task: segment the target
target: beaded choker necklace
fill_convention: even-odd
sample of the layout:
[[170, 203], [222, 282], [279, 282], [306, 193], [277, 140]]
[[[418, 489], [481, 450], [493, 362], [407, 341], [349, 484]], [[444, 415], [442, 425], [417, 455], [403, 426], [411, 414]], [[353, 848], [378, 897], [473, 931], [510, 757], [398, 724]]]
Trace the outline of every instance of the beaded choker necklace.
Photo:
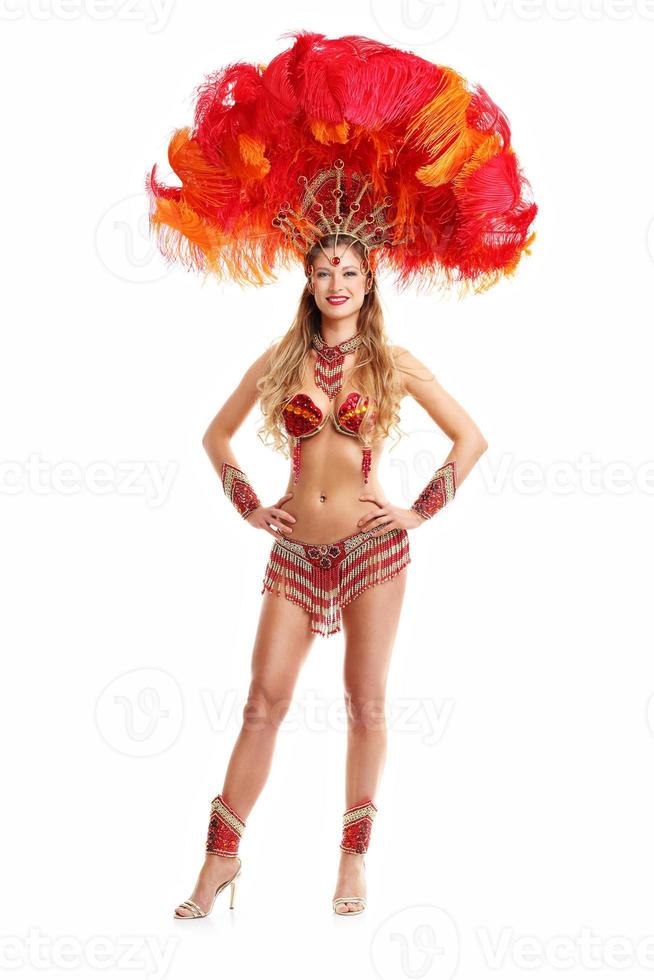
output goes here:
[[344, 355], [357, 349], [362, 339], [360, 334], [356, 334], [352, 337], [334, 346], [327, 345], [318, 329], [313, 335], [312, 343], [318, 354], [315, 364], [314, 374], [316, 385], [327, 393], [331, 400], [341, 390], [344, 359]]

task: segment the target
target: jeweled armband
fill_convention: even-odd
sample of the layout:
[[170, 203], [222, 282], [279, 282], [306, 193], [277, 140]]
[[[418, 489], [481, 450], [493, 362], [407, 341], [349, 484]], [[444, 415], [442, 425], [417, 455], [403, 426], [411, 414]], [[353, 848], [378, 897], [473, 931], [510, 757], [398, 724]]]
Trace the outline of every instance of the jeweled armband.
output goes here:
[[261, 503], [247, 477], [242, 471], [228, 462], [224, 460], [221, 471], [221, 478], [225, 494], [244, 519], [257, 508]]
[[436, 471], [430, 481], [410, 507], [424, 518], [429, 519], [447, 504], [455, 496], [457, 481], [456, 460], [450, 460]]

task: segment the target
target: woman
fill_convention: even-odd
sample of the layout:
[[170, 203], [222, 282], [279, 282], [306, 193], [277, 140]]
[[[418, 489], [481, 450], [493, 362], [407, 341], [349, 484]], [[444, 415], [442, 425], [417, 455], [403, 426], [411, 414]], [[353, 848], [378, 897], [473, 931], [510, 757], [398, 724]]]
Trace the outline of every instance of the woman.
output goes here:
[[[365, 908], [364, 858], [377, 808], [374, 802], [386, 750], [386, 732], [367, 723], [370, 706], [383, 709], [387, 674], [410, 562], [408, 534], [446, 505], [487, 446], [476, 424], [414, 355], [387, 343], [374, 278], [379, 261], [395, 272], [399, 289], [411, 284], [482, 291], [514, 272], [536, 236], [530, 226], [538, 210], [512, 145], [509, 121], [482, 86], [469, 84], [458, 72], [364, 36], [333, 37], [297, 30], [293, 44], [266, 64], [232, 63], [208, 77], [198, 89], [193, 125], [175, 130], [168, 145], [168, 160], [180, 183], [169, 187], [157, 180], [155, 165], [146, 177], [151, 227], [163, 255], [205, 275], [260, 286], [276, 278], [275, 269], [301, 259], [308, 280], [294, 323], [285, 336], [257, 359], [209, 426], [203, 442], [228, 496], [244, 519], [275, 538], [264, 576], [262, 609], [252, 656], [252, 677], [242, 727], [226, 773], [222, 792], [212, 801], [205, 862], [191, 898], [176, 909], [179, 918], [207, 915], [219, 891], [230, 884], [232, 902], [240, 865], [238, 850], [245, 823], [267, 779], [279, 724], [315, 634], [328, 636], [345, 628], [344, 683], [349, 722], [345, 809], [333, 911], [351, 915]], [[408, 510], [388, 502], [377, 478], [379, 456], [405, 395], [413, 396], [452, 441], [450, 454]], [[264, 506], [232, 453], [230, 440], [258, 400], [275, 449], [290, 449], [292, 464], [287, 491], [273, 506]], [[264, 723], [249, 727], [250, 716]]]
[[[448, 501], [488, 446], [474, 421], [410, 352], [386, 342], [382, 312], [365, 248], [351, 235], [326, 235], [308, 251], [308, 278], [293, 326], [279, 343], [265, 351], [253, 364], [208, 427], [202, 442], [230, 498], [247, 522], [275, 537], [262, 589], [264, 596], [252, 655], [251, 678], [243, 725], [230, 758], [221, 793], [213, 800], [206, 857], [190, 899], [176, 908], [176, 917], [198, 917], [209, 913], [217, 894], [230, 883], [232, 907], [240, 865], [237, 848], [247, 820], [270, 772], [277, 730], [292, 699], [297, 677], [317, 634], [328, 636], [343, 628], [345, 644], [344, 687], [348, 721], [345, 809], [333, 908], [339, 915], [362, 912], [366, 902], [364, 864], [386, 752], [387, 735], [382, 722], [386, 680], [405, 590], [409, 553], [407, 532], [420, 526]], [[398, 406], [405, 395], [413, 396], [452, 441], [451, 453], [409, 509], [388, 502], [377, 476], [381, 448], [391, 426], [399, 422]], [[273, 506], [263, 506], [235, 458], [229, 441], [259, 400], [265, 420], [264, 430], [274, 436], [276, 448], [291, 446], [293, 463], [286, 491]], [[375, 724], [367, 726], [372, 707]]]

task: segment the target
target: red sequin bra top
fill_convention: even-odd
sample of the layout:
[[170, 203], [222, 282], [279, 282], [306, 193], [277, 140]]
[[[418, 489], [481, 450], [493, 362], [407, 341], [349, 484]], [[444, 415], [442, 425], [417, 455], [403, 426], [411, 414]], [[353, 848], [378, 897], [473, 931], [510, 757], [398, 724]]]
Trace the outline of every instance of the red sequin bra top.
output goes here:
[[[351, 391], [335, 412], [331, 410], [326, 416], [307, 393], [300, 392], [294, 395], [283, 407], [282, 416], [284, 427], [289, 435], [294, 439], [293, 450], [293, 471], [294, 483], [298, 482], [300, 467], [301, 439], [315, 435], [321, 430], [330, 416], [337, 431], [346, 435], [358, 437], [364, 419], [369, 416], [372, 424], [376, 411], [372, 400], [356, 391]], [[362, 450], [362, 470], [364, 482], [367, 483], [371, 462], [371, 449], [365, 445]]]

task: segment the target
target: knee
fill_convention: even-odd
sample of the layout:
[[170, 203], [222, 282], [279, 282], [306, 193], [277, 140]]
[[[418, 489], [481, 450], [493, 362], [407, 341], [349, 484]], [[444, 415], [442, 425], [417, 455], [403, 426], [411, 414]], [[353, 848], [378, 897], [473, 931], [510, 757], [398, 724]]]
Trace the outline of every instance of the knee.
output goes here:
[[271, 728], [275, 729], [281, 724], [287, 713], [291, 703], [291, 699], [283, 696], [268, 685], [258, 680], [253, 680], [250, 685], [246, 702], [243, 709], [243, 717], [244, 727], [254, 730], [260, 730], [264, 728]]
[[364, 690], [346, 686], [344, 695], [349, 727], [360, 727], [368, 731], [382, 731], [386, 729], [385, 699], [383, 694], [374, 692], [368, 689]]

